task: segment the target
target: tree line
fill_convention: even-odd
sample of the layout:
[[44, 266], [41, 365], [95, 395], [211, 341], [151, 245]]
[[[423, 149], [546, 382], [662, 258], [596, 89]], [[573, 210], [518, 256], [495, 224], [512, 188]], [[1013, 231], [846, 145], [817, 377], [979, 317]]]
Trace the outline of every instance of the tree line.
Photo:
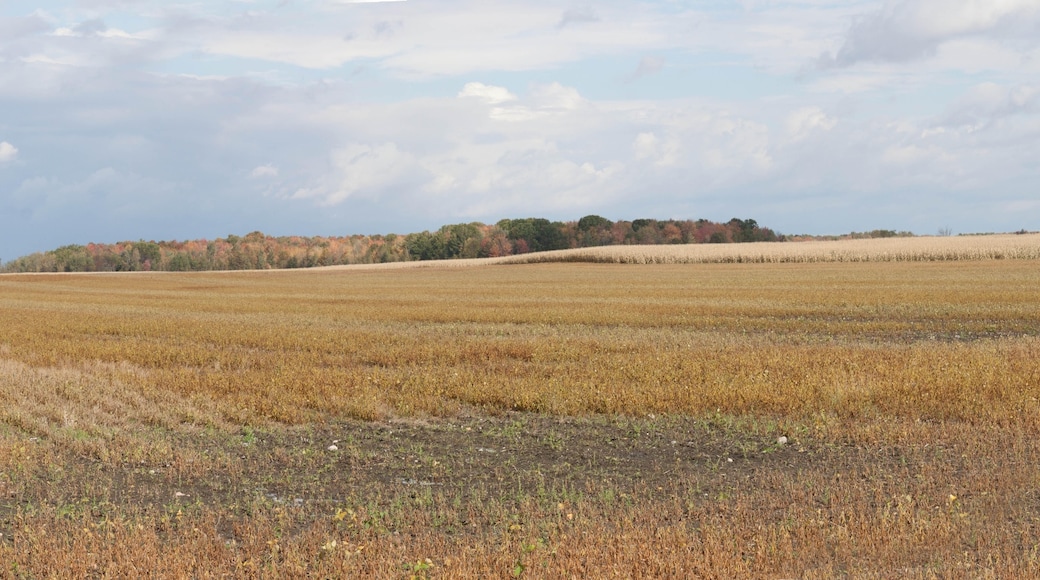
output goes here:
[[18, 258], [2, 265], [2, 272], [198, 271], [301, 268], [337, 265], [379, 263], [418, 260], [494, 257], [561, 249], [609, 245], [718, 243], [784, 241], [784, 237], [750, 219], [735, 218], [722, 223], [705, 220], [672, 220], [642, 219], [614, 221], [594, 214], [575, 221], [552, 221], [541, 218], [504, 219], [492, 225], [477, 222], [446, 225], [437, 230], [403, 235], [356, 235], [341, 237], [268, 236], [258, 231], [243, 236], [231, 235], [213, 240], [173, 241], [128, 241], [111, 244], [68, 245]]

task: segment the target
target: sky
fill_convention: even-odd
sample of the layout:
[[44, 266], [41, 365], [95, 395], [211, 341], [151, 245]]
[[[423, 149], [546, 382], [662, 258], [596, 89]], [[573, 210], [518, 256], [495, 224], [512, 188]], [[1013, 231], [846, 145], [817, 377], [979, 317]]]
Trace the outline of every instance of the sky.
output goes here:
[[416, 232], [452, 223], [538, 216], [566, 222], [592, 213], [612, 219], [753, 219], [784, 234], [831, 234], [878, 229], [908, 230], [921, 234], [1040, 230], [1040, 3], [1035, 0], [598, 0], [594, 2], [534, 0], [245, 0], [178, 2], [142, 0], [0, 1], [0, 261], [73, 243], [213, 238], [259, 231], [272, 235], [336, 235]]

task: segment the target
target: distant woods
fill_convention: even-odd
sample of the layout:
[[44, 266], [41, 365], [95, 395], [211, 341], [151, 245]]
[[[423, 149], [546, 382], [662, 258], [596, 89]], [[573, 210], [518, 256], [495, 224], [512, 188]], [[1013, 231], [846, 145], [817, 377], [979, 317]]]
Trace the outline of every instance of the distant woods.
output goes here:
[[213, 240], [123, 242], [112, 244], [67, 245], [50, 251], [28, 255], [3, 264], [2, 272], [183, 271], [281, 269], [423, 260], [493, 257], [561, 249], [611, 245], [725, 243], [783, 241], [783, 237], [749, 219], [733, 219], [723, 224], [706, 220], [670, 220], [640, 219], [614, 222], [600, 216], [588, 215], [577, 221], [561, 222], [538, 218], [506, 219], [491, 225], [476, 222], [446, 225], [437, 230], [405, 235], [357, 235], [342, 237], [272, 237], [256, 231], [244, 236], [231, 235]]

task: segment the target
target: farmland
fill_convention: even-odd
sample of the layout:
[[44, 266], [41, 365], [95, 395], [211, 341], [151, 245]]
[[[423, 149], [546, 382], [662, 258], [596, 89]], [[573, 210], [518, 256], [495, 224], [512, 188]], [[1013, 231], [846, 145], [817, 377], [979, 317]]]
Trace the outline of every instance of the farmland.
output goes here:
[[[0, 291], [0, 557], [7, 575], [125, 575], [149, 569], [163, 575], [451, 577], [757, 576], [1000, 577], [1037, 574], [1040, 513], [1040, 268], [1032, 236], [1019, 236], [1014, 250], [955, 246], [929, 253], [872, 248], [855, 260], [845, 250], [798, 259], [615, 258], [560, 263], [181, 274], [1, 276]], [[760, 243], [731, 246], [764, 257]]]

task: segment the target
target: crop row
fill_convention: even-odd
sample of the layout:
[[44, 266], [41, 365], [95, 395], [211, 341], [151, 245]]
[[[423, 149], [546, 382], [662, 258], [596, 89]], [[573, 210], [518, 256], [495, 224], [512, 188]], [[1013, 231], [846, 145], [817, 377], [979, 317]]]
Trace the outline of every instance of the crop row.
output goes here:
[[853, 265], [655, 266], [538, 265], [483, 269], [233, 275], [87, 276], [6, 278], [0, 284], [4, 356], [38, 367], [87, 366], [101, 362], [133, 370], [141, 389], [213, 400], [230, 420], [302, 422], [333, 414], [369, 418], [398, 414], [452, 415], [470, 406], [494, 410], [525, 410], [564, 414], [607, 413], [695, 413], [716, 409], [734, 413], [867, 415], [876, 413], [937, 418], [952, 417], [1031, 424], [1040, 414], [1040, 329], [1035, 292], [1040, 276], [1034, 261], [1006, 261], [920, 265], [879, 263]]

